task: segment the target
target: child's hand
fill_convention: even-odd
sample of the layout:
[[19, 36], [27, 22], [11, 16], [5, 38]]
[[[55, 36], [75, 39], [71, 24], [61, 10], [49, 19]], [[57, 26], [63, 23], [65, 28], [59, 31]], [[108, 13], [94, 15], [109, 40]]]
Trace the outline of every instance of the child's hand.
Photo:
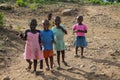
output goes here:
[[23, 34], [22, 33], [18, 35], [20, 36], [18, 37], [23, 38]]
[[77, 32], [87, 33], [87, 31], [85, 30], [77, 30]]
[[55, 44], [56, 43], [53, 39], [52, 43]]
[[64, 28], [60, 26], [57, 28], [62, 29]]
[[81, 32], [81, 30], [77, 30], [77, 32]]
[[59, 26], [59, 30], [60, 28], [66, 35], [67, 33], [67, 32], [63, 27]]
[[77, 32], [83, 32], [83, 30], [77, 30]]

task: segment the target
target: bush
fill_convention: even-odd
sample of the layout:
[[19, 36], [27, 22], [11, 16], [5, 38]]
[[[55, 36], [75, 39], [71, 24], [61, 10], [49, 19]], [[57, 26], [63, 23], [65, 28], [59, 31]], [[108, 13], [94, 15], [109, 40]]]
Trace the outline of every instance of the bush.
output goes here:
[[23, 0], [16, 0], [16, 3], [18, 6], [25, 7], [29, 4]]
[[87, 0], [88, 2], [96, 5], [97, 4], [101, 4], [102, 1], [100, 0]]
[[88, 3], [91, 3], [95, 5], [108, 5], [112, 4], [112, 3], [108, 1], [109, 2], [105, 2], [102, 0], [87, 0]]
[[109, 5], [113, 3], [110, 2], [101, 2], [101, 5]]
[[35, 10], [37, 8], [37, 4], [35, 3], [31, 4], [29, 5], [31, 6], [29, 6], [31, 10]]
[[0, 13], [0, 27], [3, 26], [4, 23], [3, 20], [4, 17], [2, 13]]

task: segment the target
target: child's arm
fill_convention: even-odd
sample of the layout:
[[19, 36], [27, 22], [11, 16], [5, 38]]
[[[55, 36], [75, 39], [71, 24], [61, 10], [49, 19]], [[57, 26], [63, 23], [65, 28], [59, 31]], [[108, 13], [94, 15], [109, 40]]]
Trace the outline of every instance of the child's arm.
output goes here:
[[79, 32], [77, 31], [79, 30], [74, 30], [73, 28], [73, 33]]
[[66, 34], [67, 34], [67, 32], [64, 28], [60, 26], [59, 28]]
[[73, 29], [73, 34], [77, 32], [76, 27], [76, 25], [73, 25], [72, 31]]
[[54, 36], [53, 30], [52, 32], [52, 43], [56, 44], [55, 43]]
[[[42, 44], [41, 39], [41, 35], [39, 34], [39, 40], [40, 48], [42, 51]], [[40, 34], [40, 31], [38, 31], [39, 32]]]
[[87, 30], [77, 30], [77, 32], [87, 33]]
[[21, 39], [26, 40], [27, 40], [27, 32], [30, 30], [26, 30], [24, 34], [21, 33], [20, 36]]

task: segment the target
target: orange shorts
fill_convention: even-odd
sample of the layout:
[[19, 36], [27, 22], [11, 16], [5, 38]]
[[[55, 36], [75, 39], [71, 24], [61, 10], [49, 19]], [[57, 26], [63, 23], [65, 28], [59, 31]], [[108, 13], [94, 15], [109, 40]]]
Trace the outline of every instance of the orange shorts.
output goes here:
[[53, 56], [53, 50], [44, 50], [43, 53], [44, 58], [47, 58]]

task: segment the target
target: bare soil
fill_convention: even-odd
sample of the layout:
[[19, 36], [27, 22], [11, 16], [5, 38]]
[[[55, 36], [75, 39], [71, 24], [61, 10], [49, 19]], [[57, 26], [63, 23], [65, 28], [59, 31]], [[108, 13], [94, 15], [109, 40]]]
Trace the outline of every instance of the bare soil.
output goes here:
[[[6, 11], [1, 10], [4, 14], [5, 16], [6, 28], [1, 28], [0, 31], [0, 80], [7, 76], [8, 77], [12, 80], [120, 80], [120, 7], [119, 5], [99, 6], [95, 6], [89, 5], [79, 6], [76, 4], [65, 4], [64, 6], [54, 5], [47, 5], [43, 8], [39, 8], [33, 11], [28, 8], [18, 7], [14, 8], [14, 10]], [[62, 66], [62, 70], [58, 70], [56, 69], [57, 65], [56, 56], [54, 56], [55, 61], [54, 59], [55, 66], [54, 68], [55, 72], [54, 73], [48, 72], [50, 71], [45, 71], [45, 65], [43, 71], [39, 69], [39, 64], [38, 67], [37, 71], [37, 76], [30, 72], [27, 72], [25, 69], [27, 65], [26, 61], [23, 59], [23, 55], [25, 42], [20, 39], [17, 35], [21, 32], [24, 32], [28, 27], [29, 20], [33, 18], [36, 18], [39, 24], [38, 29], [42, 30], [41, 20], [46, 19], [47, 15], [49, 12], [53, 12], [53, 17], [59, 15], [57, 16], [61, 16], [62, 20], [62, 23], [67, 27], [68, 35], [65, 36], [66, 52], [66, 57], [65, 59], [69, 66], [64, 66], [61, 62]], [[73, 44], [73, 43], [75, 36], [72, 32], [72, 27], [76, 22], [76, 16], [78, 16], [79, 15], [83, 15], [84, 17], [84, 22], [82, 22], [88, 26], [88, 32], [86, 35], [88, 46], [86, 47], [84, 52], [85, 58], [81, 59], [80, 57], [76, 58], [74, 57], [75, 51]], [[62, 16], [61, 11], [68, 8], [75, 9], [77, 10], [77, 14], [74, 14], [70, 16]], [[80, 54], [80, 48], [79, 50], [79, 56]]]

